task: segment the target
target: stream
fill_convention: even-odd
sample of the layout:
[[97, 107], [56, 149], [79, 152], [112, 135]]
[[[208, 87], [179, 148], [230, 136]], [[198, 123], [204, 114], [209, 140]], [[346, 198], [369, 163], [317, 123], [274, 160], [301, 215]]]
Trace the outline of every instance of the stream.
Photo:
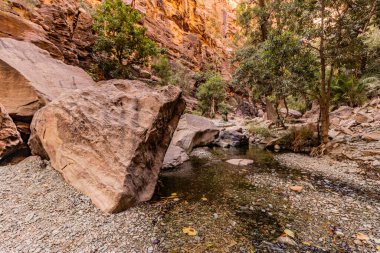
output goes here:
[[[158, 205], [160, 209], [160, 216], [155, 220], [157, 239], [156, 244], [157, 252], [310, 252], [351, 252], [352, 246], [343, 238], [338, 240], [334, 234], [338, 224], [329, 216], [316, 217], [306, 209], [302, 207], [301, 193], [289, 191], [287, 187], [272, 187], [266, 183], [266, 178], [275, 180], [272, 184], [296, 181], [319, 191], [337, 196], [350, 196], [356, 198], [373, 197], [378, 204], [378, 194], [367, 193], [333, 181], [301, 171], [279, 165], [273, 158], [273, 153], [254, 147], [235, 149], [205, 148], [200, 149], [198, 157], [192, 157], [190, 161], [172, 170], [161, 172], [157, 193], [152, 201], [152, 205]], [[254, 164], [247, 166], [235, 166], [224, 161], [233, 158], [253, 159]], [[191, 228], [195, 234], [189, 235], [185, 234], [182, 228]], [[301, 202], [301, 208], [294, 207], [294, 199]], [[295, 236], [290, 236], [283, 232], [287, 230], [291, 233], [297, 232]], [[316, 242], [300, 240], [307, 238]], [[259, 183], [254, 183], [255, 178], [259, 178]], [[278, 237], [284, 240], [279, 243]]]

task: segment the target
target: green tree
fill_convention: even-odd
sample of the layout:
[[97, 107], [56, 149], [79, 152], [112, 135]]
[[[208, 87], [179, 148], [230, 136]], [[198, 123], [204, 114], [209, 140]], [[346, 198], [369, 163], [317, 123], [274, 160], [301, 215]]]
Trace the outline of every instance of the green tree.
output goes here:
[[284, 102], [287, 109], [287, 97], [292, 96], [300, 96], [307, 92], [316, 81], [316, 59], [311, 50], [303, 47], [301, 39], [289, 32], [285, 32], [277, 34], [271, 32], [266, 40], [256, 46], [247, 46], [238, 51], [236, 55], [236, 59], [240, 64], [234, 76], [235, 84], [251, 87], [257, 97], [267, 97], [274, 105], [277, 116], [277, 123], [285, 128], [284, 120], [279, 109], [280, 102]]
[[125, 78], [130, 77], [132, 65], [142, 66], [147, 63], [150, 57], [156, 54], [157, 50], [154, 42], [146, 36], [146, 29], [139, 24], [143, 16], [137, 11], [130, 6], [125, 4], [122, 0], [105, 0], [98, 8], [93, 15], [94, 23], [93, 27], [97, 35], [96, 41], [94, 48], [100, 69], [106, 79], [113, 78]]
[[[329, 118], [332, 84], [334, 77], [338, 76], [344, 68], [359, 78], [366, 66], [368, 48], [365, 43], [366, 34], [371, 26], [376, 26], [376, 18], [378, 14], [379, 0], [360, 0], [356, 1], [346, 0], [306, 0], [302, 1], [296, 0], [283, 1], [267, 0], [261, 0], [256, 3], [252, 1], [243, 2], [239, 10], [240, 22], [247, 38], [247, 44], [257, 49], [250, 52], [255, 52], [271, 39], [272, 34], [276, 36], [292, 33], [302, 44], [289, 44], [285, 47], [300, 46], [302, 51], [315, 55], [316, 61], [307, 61], [301, 64], [305, 68], [313, 69], [317, 66], [318, 83], [310, 89], [317, 94], [320, 106], [320, 127], [321, 139], [323, 143], [328, 143]], [[262, 75], [260, 72], [255, 75]]]
[[223, 102], [226, 96], [225, 86], [225, 82], [220, 74], [214, 73], [211, 75], [207, 75], [208, 77], [206, 81], [198, 87], [197, 97], [199, 101], [199, 105], [203, 115], [207, 115], [213, 118], [218, 110], [219, 109], [224, 110], [225, 104], [224, 106]]

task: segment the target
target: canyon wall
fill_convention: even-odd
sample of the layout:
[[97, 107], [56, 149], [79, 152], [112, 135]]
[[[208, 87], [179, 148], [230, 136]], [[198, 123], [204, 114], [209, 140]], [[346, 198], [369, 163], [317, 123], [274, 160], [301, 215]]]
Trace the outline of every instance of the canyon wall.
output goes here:
[[[234, 35], [236, 31], [235, 0], [123, 0], [145, 14], [144, 23], [148, 30], [148, 35], [158, 43], [161, 47], [166, 48], [171, 59], [195, 71], [212, 67], [220, 70], [228, 78], [230, 71], [229, 59], [234, 48]], [[88, 69], [92, 61], [91, 48], [95, 38], [91, 28], [92, 24], [91, 14], [92, 10], [99, 2], [98, 0], [6, 0], [0, 3], [0, 37], [12, 37], [17, 39], [30, 41], [42, 48], [47, 49], [54, 58], [64, 59], [67, 63], [81, 66]]]

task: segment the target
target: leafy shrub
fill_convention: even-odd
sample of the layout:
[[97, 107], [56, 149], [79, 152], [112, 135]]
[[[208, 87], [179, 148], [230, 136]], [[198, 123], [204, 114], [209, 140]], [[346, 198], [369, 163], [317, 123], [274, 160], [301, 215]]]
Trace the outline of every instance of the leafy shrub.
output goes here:
[[106, 79], [115, 78], [126, 78], [130, 77], [133, 65], [140, 66], [144, 65], [149, 61], [150, 57], [157, 54], [157, 50], [154, 42], [146, 36], [146, 29], [139, 24], [143, 16], [137, 11], [130, 6], [125, 4], [122, 0], [105, 0], [98, 8], [93, 15], [94, 23], [93, 28], [97, 34], [97, 38], [93, 50], [95, 51], [99, 69], [103, 74]]
[[162, 55], [155, 59], [155, 60], [152, 65], [153, 74], [154, 74], [161, 79], [161, 83], [162, 85], [166, 85], [169, 84], [170, 81], [172, 76], [172, 69], [170, 65], [170, 63], [167, 57]]
[[271, 131], [267, 128], [256, 126], [258, 125], [250, 124], [248, 127], [248, 129], [249, 133], [253, 135], [257, 135], [261, 136], [265, 138], [271, 137], [272, 135]]
[[332, 85], [332, 101], [334, 105], [338, 106], [343, 105], [347, 105], [353, 107], [359, 106], [363, 104], [366, 99], [366, 86], [364, 82], [359, 82], [359, 80], [353, 76], [349, 75], [341, 75], [333, 80]]
[[199, 86], [197, 94], [197, 98], [199, 99], [199, 103], [202, 113], [213, 118], [220, 107], [223, 106], [222, 104], [226, 96], [225, 86], [225, 82], [222, 78], [220, 74], [215, 73], [209, 77], [204, 83]]
[[295, 152], [299, 152], [309, 148], [314, 147], [319, 145], [319, 142], [317, 136], [315, 136], [314, 131], [310, 128], [312, 127], [303, 127], [299, 128], [294, 128], [290, 129], [289, 133], [288, 133], [278, 140], [276, 143], [289, 150], [293, 150]]
[[179, 63], [178, 62], [174, 64], [174, 68], [173, 68], [171, 77], [169, 83], [176, 86], [180, 87], [185, 95], [192, 95], [193, 90], [194, 86], [193, 87], [194, 81], [191, 72], [185, 67]]

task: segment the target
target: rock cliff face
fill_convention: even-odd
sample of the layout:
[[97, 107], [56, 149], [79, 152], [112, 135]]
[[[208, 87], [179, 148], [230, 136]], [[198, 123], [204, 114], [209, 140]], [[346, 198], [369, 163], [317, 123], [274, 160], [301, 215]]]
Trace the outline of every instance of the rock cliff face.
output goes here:
[[[123, 0], [128, 4], [132, 5], [141, 12], [145, 13], [144, 25], [147, 27], [149, 36], [156, 40], [158, 44], [167, 49], [170, 57], [191, 69], [196, 70], [206, 67], [215, 67], [219, 69], [227, 76], [230, 71], [230, 66], [228, 62], [233, 46], [233, 36], [236, 32], [235, 15], [236, 0]], [[64, 59], [67, 63], [89, 68], [91, 61], [91, 46], [94, 41], [94, 35], [91, 29], [92, 23], [91, 14], [91, 8], [99, 4], [100, 0], [8, 0], [0, 2], [0, 37], [10, 37], [31, 42], [49, 51], [52, 56], [59, 59]]]
[[173, 59], [178, 59], [183, 64], [191, 69], [199, 69], [203, 67], [215, 67], [221, 70], [225, 74], [230, 72], [228, 61], [234, 46], [233, 41], [233, 36], [236, 32], [236, 22], [235, 9], [237, 4], [236, 1], [226, 0], [141, 0], [133, 1], [129, 0], [128, 3], [134, 4], [135, 8], [146, 14], [144, 23], [148, 30], [148, 34], [158, 42], [162, 47], [167, 48], [169, 53]]

